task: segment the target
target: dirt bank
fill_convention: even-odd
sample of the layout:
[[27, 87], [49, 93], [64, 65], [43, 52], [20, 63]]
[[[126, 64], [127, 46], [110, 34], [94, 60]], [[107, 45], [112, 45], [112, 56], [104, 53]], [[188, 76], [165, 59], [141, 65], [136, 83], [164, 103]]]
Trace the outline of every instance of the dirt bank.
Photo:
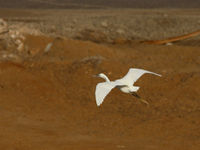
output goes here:
[[[180, 149], [184, 150], [191, 149], [195, 150], [199, 149], [200, 137], [200, 121], [199, 117], [200, 113], [200, 86], [200, 72], [199, 68], [200, 64], [199, 58], [200, 54], [199, 47], [175, 46], [161, 46], [145, 45], [136, 43], [127, 45], [102, 45], [93, 43], [67, 39], [60, 39], [56, 40], [49, 51], [45, 54], [43, 51], [47, 43], [55, 39], [45, 37], [33, 36], [26, 37], [26, 43], [30, 48], [33, 44], [35, 49], [39, 49], [37, 53], [33, 56], [20, 57], [21, 62], [10, 61], [0, 61], [0, 111], [1, 115], [0, 120], [0, 149], [42, 149], [107, 149], [150, 149], [154, 150], [159, 149]], [[149, 108], [130, 95], [122, 93], [115, 89], [109, 94], [100, 108], [97, 107], [95, 103], [94, 92], [96, 84], [102, 80], [97, 78], [93, 78], [92, 75], [103, 72], [109, 76], [111, 80], [121, 77], [128, 71], [129, 67], [143, 68], [149, 70], [162, 74], [162, 78], [149, 75], [144, 76], [135, 84], [141, 87], [138, 94], [150, 103]], [[40, 38], [46, 38], [46, 42], [40, 42]]]

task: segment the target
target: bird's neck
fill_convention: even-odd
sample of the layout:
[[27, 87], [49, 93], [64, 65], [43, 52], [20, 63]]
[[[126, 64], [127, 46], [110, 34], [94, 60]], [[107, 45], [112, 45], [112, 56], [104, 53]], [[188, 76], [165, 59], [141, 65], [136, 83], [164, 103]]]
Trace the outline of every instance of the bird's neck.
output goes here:
[[109, 78], [108, 78], [105, 74], [102, 78], [106, 80], [106, 82], [110, 82]]

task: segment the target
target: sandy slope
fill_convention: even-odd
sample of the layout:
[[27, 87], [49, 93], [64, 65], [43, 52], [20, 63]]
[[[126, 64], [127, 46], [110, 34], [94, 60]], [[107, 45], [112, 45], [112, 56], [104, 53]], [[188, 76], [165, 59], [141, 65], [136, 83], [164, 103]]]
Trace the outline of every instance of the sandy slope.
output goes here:
[[[29, 59], [23, 59], [17, 62], [5, 61], [0, 61], [0, 149], [40, 150], [83, 149], [91, 150], [96, 149], [130, 149], [167, 150], [171, 149], [194, 150], [198, 150], [200, 146], [200, 118], [199, 120], [200, 112], [200, 69], [200, 54], [199, 47], [179, 46], [163, 46], [145, 45], [134, 43], [127, 45], [104, 45], [67, 39], [59, 39], [55, 41], [51, 50], [47, 53], [43, 52], [44, 48], [48, 42], [54, 40], [50, 38], [39, 36], [37, 37], [29, 36], [26, 41], [29, 48], [38, 49], [39, 52]], [[93, 78], [92, 75], [103, 72], [109, 76], [111, 80], [124, 76], [130, 67], [142, 68], [162, 74], [162, 78], [156, 76], [148, 75], [143, 76], [136, 84], [141, 87], [138, 94], [150, 103], [149, 108], [130, 95], [122, 93], [115, 89], [109, 94], [100, 108], [97, 107], [95, 103], [94, 92], [96, 84], [102, 80], [97, 78]]]

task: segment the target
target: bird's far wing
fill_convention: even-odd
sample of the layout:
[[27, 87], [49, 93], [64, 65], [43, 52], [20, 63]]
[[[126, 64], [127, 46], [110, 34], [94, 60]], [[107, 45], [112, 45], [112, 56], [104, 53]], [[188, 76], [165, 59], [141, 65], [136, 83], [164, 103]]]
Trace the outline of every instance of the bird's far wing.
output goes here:
[[143, 74], [147, 73], [152, 74], [159, 76], [161, 76], [161, 75], [156, 73], [145, 70], [144, 69], [130, 68], [127, 74], [121, 79], [119, 80], [124, 83], [133, 85], [135, 81], [136, 82]]
[[99, 83], [97, 84], [95, 93], [96, 101], [97, 106], [100, 106], [102, 103], [104, 99], [109, 93], [112, 89], [118, 85], [120, 84], [116, 82], [101, 82], [103, 83]]

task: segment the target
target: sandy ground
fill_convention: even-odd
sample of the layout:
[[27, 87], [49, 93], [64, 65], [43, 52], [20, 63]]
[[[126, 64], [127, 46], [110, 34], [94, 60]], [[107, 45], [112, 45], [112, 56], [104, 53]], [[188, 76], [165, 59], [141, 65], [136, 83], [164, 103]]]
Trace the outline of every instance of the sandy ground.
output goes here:
[[10, 25], [17, 24], [22, 27], [26, 26], [32, 29], [38, 29], [44, 33], [48, 35], [55, 36], [59, 35], [74, 39], [88, 40], [100, 43], [103, 42], [110, 43], [114, 40], [119, 38], [123, 38], [131, 40], [159, 40], [164, 39], [170, 37], [177, 36], [193, 32], [199, 30], [200, 22], [200, 9], [96, 9], [98, 10], [91, 9], [87, 10], [83, 9], [79, 9], [75, 10], [71, 9], [61, 10], [40, 10], [42, 9], [34, 10], [28, 9], [24, 10], [8, 9], [0, 9], [0, 17], [6, 19]]
[[[200, 51], [198, 45], [187, 45], [177, 44], [169, 46], [163, 45], [146, 45], [133, 41], [129, 43], [113, 44], [103, 44], [86, 41], [71, 39], [63, 37], [58, 39], [44, 35], [37, 36], [33, 35], [26, 35], [25, 43], [33, 53], [32, 55], [21, 53], [18, 60], [0, 60], [0, 149], [9, 150], [59, 150], [73, 149], [90, 150], [96, 149], [99, 150], [107, 149], [112, 150], [120, 149], [171, 150], [177, 149], [186, 150], [198, 150], [200, 146], [200, 81]], [[94, 78], [93, 75], [103, 72], [112, 80], [117, 79], [124, 76], [130, 67], [143, 68], [163, 75], [161, 78], [153, 75], [145, 75], [135, 83], [142, 88], [137, 92], [141, 97], [147, 100], [151, 104], [147, 106], [128, 94], [124, 94], [115, 88], [107, 97], [101, 107], [96, 106], [94, 94], [96, 83], [104, 81], [99, 78]], [[54, 41], [50, 50], [45, 53], [44, 49], [47, 44]]]

